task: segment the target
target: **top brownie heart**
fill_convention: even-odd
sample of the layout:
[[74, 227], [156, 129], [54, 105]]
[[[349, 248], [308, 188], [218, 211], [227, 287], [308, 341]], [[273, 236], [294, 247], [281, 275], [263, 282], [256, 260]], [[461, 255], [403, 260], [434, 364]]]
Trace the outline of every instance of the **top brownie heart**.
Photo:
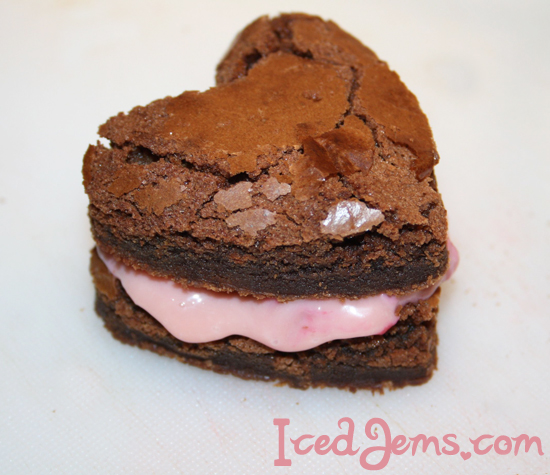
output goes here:
[[331, 22], [305, 15], [294, 14], [256, 20], [242, 32], [217, 69], [217, 86], [204, 92], [186, 92], [175, 98], [168, 97], [109, 119], [100, 129], [100, 134], [111, 142], [111, 149], [99, 144], [88, 149], [84, 165], [84, 183], [90, 198], [90, 215], [97, 244], [130, 265], [190, 285], [284, 300], [306, 295], [316, 297], [357, 297], [381, 292], [400, 293], [429, 285], [446, 271], [447, 262], [445, 212], [433, 178], [433, 168], [438, 158], [429, 125], [415, 97], [374, 53]]

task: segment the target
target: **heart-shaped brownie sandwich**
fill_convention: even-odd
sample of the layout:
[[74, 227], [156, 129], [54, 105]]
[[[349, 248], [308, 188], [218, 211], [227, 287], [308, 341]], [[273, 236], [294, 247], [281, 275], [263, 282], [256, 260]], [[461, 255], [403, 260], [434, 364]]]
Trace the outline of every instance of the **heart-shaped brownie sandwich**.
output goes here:
[[280, 380], [294, 387], [325, 386], [374, 389], [422, 383], [431, 377], [436, 357], [435, 324], [440, 284], [456, 266], [456, 252], [448, 241], [446, 215], [432, 172], [438, 158], [428, 122], [412, 93], [374, 53], [333, 23], [299, 13], [272, 18], [262, 17], [243, 30], [217, 69], [217, 86], [203, 92], [191, 91], [119, 114], [100, 127], [100, 134], [111, 144], [90, 146], [84, 158], [84, 184], [90, 199], [89, 212], [97, 248], [92, 257], [92, 272], [97, 292], [96, 309], [116, 338], [201, 367], [249, 378]]

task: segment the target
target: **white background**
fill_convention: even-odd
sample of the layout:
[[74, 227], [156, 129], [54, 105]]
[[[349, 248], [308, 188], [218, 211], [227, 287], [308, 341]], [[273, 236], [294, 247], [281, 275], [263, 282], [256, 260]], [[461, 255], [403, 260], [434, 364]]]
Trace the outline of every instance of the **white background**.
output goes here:
[[[393, 455], [383, 474], [550, 474], [550, 249], [550, 157], [548, 141], [550, 126], [550, 3], [539, 1], [262, 1], [27, 1], [3, 0], [0, 4], [0, 473], [5, 474], [227, 474], [299, 474], [368, 473], [359, 465], [359, 456], [295, 455], [287, 439], [303, 434], [341, 434], [336, 421], [347, 416], [355, 421], [354, 447], [362, 449], [374, 444], [364, 435], [364, 425], [371, 417], [383, 417], [394, 435], [456, 435], [462, 450], [472, 451], [468, 440], [483, 434], [517, 436], [523, 433], [541, 438], [545, 456], [535, 452], [505, 455], [437, 456], [431, 446], [427, 453]], [[82, 157], [89, 143], [95, 143], [97, 126], [113, 114], [164, 96], [213, 86], [214, 69], [236, 33], [259, 15], [303, 10], [334, 20], [386, 59], [418, 97], [431, 123], [441, 157], [436, 176], [448, 210], [451, 234], [463, 259], [454, 278], [444, 285], [439, 324], [439, 369], [428, 385], [376, 395], [327, 389], [302, 391], [210, 373], [116, 342], [93, 313], [93, 289], [88, 271], [89, 251], [92, 245], [80, 172]], [[286, 455], [292, 459], [292, 467], [274, 467], [278, 440], [273, 418], [288, 418]]]

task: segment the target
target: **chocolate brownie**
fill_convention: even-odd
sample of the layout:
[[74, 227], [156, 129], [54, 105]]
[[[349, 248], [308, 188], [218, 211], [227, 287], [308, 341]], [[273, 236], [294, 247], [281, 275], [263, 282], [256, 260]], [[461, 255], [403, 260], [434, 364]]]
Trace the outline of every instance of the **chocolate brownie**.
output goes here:
[[[98, 131], [110, 144], [89, 146], [84, 158], [83, 174], [94, 238], [101, 252], [131, 268], [185, 287], [254, 299], [276, 299], [281, 305], [298, 300], [361, 299], [382, 295], [401, 297], [435, 288], [449, 268], [446, 215], [432, 170], [439, 160], [428, 122], [413, 94], [376, 54], [331, 22], [299, 13], [272, 18], [262, 17], [243, 30], [217, 68], [217, 86], [203, 92], [193, 91], [162, 99], [111, 118]], [[306, 351], [282, 353], [243, 336], [230, 336], [214, 342], [186, 343], [171, 337], [154, 318], [134, 304], [115, 277], [111, 292], [101, 291], [96, 271], [97, 309], [117, 338], [202, 366], [251, 378], [279, 379], [293, 386], [332, 385], [343, 387], [399, 386], [428, 379], [435, 364], [435, 319], [439, 291], [397, 309], [400, 319], [385, 335], [332, 341]]]

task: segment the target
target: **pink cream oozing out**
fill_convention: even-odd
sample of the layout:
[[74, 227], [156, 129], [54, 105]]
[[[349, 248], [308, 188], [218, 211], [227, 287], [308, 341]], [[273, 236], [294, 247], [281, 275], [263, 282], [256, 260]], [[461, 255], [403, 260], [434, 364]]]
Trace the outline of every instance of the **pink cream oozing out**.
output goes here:
[[355, 300], [326, 299], [322, 300], [304, 299], [281, 303], [274, 299], [260, 300], [204, 290], [185, 288], [168, 279], [153, 277], [144, 272], [135, 270], [123, 265], [112, 257], [100, 252], [100, 256], [112, 274], [118, 278], [134, 303], [144, 309], [156, 319], [176, 338], [189, 343], [199, 343], [213, 341], [232, 335], [246, 336], [278, 351], [291, 352], [306, 350], [332, 340], [352, 338], [383, 334], [399, 321], [396, 311], [399, 306], [429, 298], [441, 283], [450, 278], [458, 264], [458, 254], [455, 247], [448, 241], [450, 264], [446, 275], [434, 286], [399, 297], [382, 294]]

